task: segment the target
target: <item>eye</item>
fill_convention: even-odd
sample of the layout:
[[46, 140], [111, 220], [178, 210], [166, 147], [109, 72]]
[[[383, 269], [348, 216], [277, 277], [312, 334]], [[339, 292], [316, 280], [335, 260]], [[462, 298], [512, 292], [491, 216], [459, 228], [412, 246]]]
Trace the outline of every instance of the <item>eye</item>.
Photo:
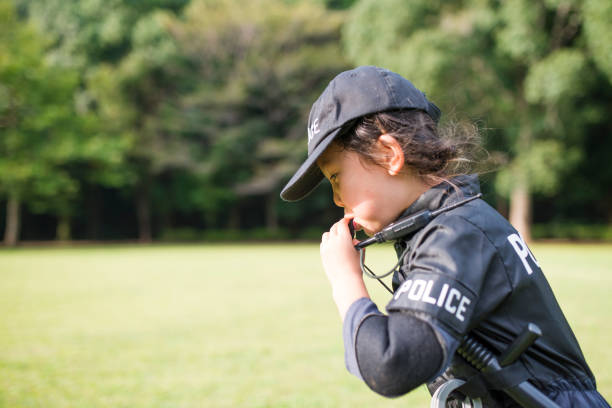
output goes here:
[[338, 173], [335, 173], [331, 175], [329, 179], [332, 184], [337, 184], [338, 182]]

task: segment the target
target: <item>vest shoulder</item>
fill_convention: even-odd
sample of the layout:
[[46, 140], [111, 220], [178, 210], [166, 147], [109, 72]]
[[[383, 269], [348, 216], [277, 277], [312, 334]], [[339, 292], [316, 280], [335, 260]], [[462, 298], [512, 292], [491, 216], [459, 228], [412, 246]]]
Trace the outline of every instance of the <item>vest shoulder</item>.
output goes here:
[[497, 211], [482, 199], [466, 203], [466, 204], [449, 211], [441, 214], [432, 221], [432, 226], [441, 225], [458, 228], [469, 228], [469, 225], [480, 230], [487, 235], [492, 234], [504, 234], [516, 232], [509, 222]]

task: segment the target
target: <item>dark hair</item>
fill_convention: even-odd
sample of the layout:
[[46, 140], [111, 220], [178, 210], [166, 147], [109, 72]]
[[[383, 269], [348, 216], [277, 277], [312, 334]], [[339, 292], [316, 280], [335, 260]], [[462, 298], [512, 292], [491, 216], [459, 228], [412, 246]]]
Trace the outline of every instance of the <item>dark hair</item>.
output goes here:
[[480, 146], [480, 138], [476, 125], [463, 123], [452, 123], [443, 128], [439, 128], [431, 117], [426, 113], [420, 110], [409, 109], [407, 110], [395, 110], [376, 113], [362, 117], [350, 125], [335, 141], [340, 148], [358, 153], [366, 160], [377, 165], [381, 164], [380, 158], [376, 156], [374, 147], [380, 135], [384, 133], [394, 137], [400, 144], [404, 153], [406, 164], [427, 182], [433, 185], [445, 181], [449, 182], [452, 177], [475, 172], [480, 160], [476, 158], [485, 151]]

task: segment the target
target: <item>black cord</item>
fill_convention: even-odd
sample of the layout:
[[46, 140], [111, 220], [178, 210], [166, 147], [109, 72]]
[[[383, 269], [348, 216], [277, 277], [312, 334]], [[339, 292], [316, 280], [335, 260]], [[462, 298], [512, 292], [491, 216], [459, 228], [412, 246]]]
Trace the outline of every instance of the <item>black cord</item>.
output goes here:
[[393, 292], [381, 279], [386, 277], [390, 275], [396, 271], [400, 265], [409, 248], [407, 247], [402, 253], [399, 258], [397, 263], [393, 267], [392, 269], [387, 272], [380, 275], [376, 275], [365, 263], [365, 249], [363, 248], [359, 249], [360, 255], [360, 266], [363, 274], [370, 278], [378, 280], [389, 293], [393, 294]]

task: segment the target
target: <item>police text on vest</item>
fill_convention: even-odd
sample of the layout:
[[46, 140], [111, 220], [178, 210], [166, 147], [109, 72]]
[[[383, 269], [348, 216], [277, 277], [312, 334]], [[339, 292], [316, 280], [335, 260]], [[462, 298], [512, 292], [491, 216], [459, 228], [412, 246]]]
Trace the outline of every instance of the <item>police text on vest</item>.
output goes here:
[[410, 279], [403, 282], [394, 295], [396, 301], [401, 295], [405, 293], [409, 300], [426, 302], [441, 308], [452, 314], [457, 319], [462, 322], [465, 318], [464, 314], [471, 300], [455, 288], [445, 282], [440, 289], [436, 288], [434, 290], [434, 285], [438, 286], [434, 280], [415, 279], [413, 280]]
[[521, 260], [526, 270], [529, 275], [533, 273], [533, 271], [527, 260], [529, 256], [535, 264], [539, 267], [539, 265], [531, 252], [525, 242], [519, 234], [514, 233], [508, 236], [507, 239], [510, 243]]

